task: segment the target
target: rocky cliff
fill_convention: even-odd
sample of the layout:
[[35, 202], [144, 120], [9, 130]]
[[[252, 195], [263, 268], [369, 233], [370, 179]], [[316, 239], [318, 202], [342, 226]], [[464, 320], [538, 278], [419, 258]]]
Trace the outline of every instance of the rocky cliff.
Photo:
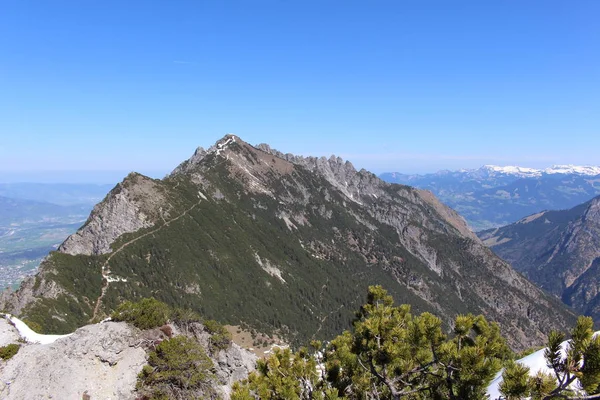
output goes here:
[[265, 332], [276, 332], [300, 343], [312, 338], [329, 338], [348, 327], [355, 309], [360, 306], [369, 284], [382, 284], [400, 302], [412, 304], [416, 311], [432, 311], [449, 324], [457, 313], [482, 313], [499, 323], [513, 345], [520, 348], [539, 343], [550, 328], [564, 328], [573, 322], [573, 315], [557, 301], [543, 293], [483, 245], [457, 213], [440, 203], [431, 193], [406, 186], [385, 183], [367, 171], [357, 169], [339, 158], [300, 157], [275, 151], [266, 145], [252, 146], [229, 134], [207, 150], [200, 148], [163, 180], [152, 180], [137, 174], [128, 175], [95, 209], [85, 225], [44, 261], [37, 276], [25, 282], [17, 293], [3, 296], [0, 306], [23, 315], [53, 332], [63, 332], [104, 316], [124, 299], [154, 296], [170, 304], [195, 309], [205, 316], [235, 325], [244, 322]]

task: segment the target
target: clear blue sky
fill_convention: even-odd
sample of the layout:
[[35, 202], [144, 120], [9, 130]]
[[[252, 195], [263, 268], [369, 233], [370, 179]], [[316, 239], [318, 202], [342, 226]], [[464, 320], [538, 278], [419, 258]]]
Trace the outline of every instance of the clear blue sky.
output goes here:
[[253, 0], [223, 1], [60, 1], [2, 0], [0, 6], [0, 169], [4, 175], [26, 176], [40, 170], [129, 171], [164, 173], [191, 155], [197, 146], [207, 147], [230, 131], [253, 145], [265, 141], [281, 151], [325, 156], [334, 153], [377, 173], [385, 171], [428, 172], [444, 168], [476, 167], [488, 163], [542, 167], [555, 163], [600, 164], [600, 1], [481, 1]]

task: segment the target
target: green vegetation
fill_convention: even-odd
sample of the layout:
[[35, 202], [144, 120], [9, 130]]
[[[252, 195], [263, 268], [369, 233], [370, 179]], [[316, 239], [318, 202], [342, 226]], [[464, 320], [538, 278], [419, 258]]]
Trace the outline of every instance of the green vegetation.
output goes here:
[[194, 311], [190, 309], [179, 308], [175, 308], [171, 314], [171, 320], [178, 326], [186, 333], [189, 333], [191, 327], [193, 323], [202, 322], [203, 318], [199, 314]]
[[0, 358], [4, 360], [8, 360], [14, 356], [18, 352], [20, 348], [20, 344], [8, 344], [8, 345], [0, 347]]
[[[258, 371], [250, 376], [248, 380], [235, 386], [232, 400], [266, 399], [401, 399], [429, 399], [478, 400], [484, 397], [486, 388], [494, 375], [512, 355], [496, 324], [488, 323], [482, 316], [464, 315], [456, 318], [453, 338], [449, 338], [443, 333], [441, 320], [429, 313], [413, 316], [408, 305], [394, 306], [391, 296], [379, 285], [369, 288], [368, 302], [360, 310], [352, 332], [347, 331], [333, 340], [326, 348], [321, 359], [305, 349], [293, 354], [288, 350], [276, 352], [270, 359], [259, 363]], [[326, 366], [322, 380], [316, 365], [318, 360]]]
[[200, 344], [193, 339], [183, 336], [178, 336], [161, 342], [149, 356], [148, 363], [138, 376], [137, 391], [144, 398], [150, 400], [157, 400], [199, 398], [209, 399], [215, 397], [211, 384], [213, 378], [210, 370], [213, 366], [211, 361]]
[[289, 349], [282, 350], [276, 349], [273, 355], [266, 360], [258, 360], [257, 373], [252, 373], [245, 383], [235, 383], [232, 395], [232, 400], [248, 400], [263, 399], [268, 400], [275, 399], [298, 400], [302, 399], [321, 400], [327, 399], [331, 400], [339, 398], [336, 389], [328, 386], [326, 382], [322, 380], [317, 368], [317, 358], [305, 348], [293, 354]]
[[[580, 317], [571, 332], [572, 338], [564, 359], [560, 349], [566, 335], [554, 331], [550, 332], [545, 353], [547, 365], [553, 369], [553, 375], [540, 373], [530, 378], [528, 367], [512, 360], [515, 356], [509, 349], [496, 324], [487, 322], [483, 316], [459, 315], [455, 321], [453, 333], [450, 338], [441, 331], [441, 320], [429, 313], [413, 316], [408, 305], [394, 306], [391, 296], [379, 286], [369, 287], [368, 300], [357, 315], [353, 330], [344, 332], [322, 349], [320, 341], [311, 343], [311, 350], [302, 347], [297, 353], [288, 349], [276, 351], [269, 359], [259, 361], [257, 371], [251, 374], [247, 380], [236, 383], [233, 388], [232, 400], [349, 400], [376, 399], [439, 400], [480, 400], [486, 398], [486, 390], [495, 374], [504, 366], [503, 380], [499, 388], [505, 400], [571, 400], [600, 399], [600, 336], [593, 337], [592, 318]], [[578, 379], [587, 395], [574, 392], [570, 386]]]
[[137, 302], [126, 301], [119, 306], [111, 316], [114, 321], [126, 321], [141, 329], [149, 329], [162, 326], [167, 323], [168, 320], [171, 313], [169, 306], [153, 298], [145, 298]]
[[172, 334], [172, 328], [164, 325], [171, 321], [186, 333], [190, 333], [193, 323], [199, 323], [203, 325], [203, 330], [207, 332], [210, 336], [209, 340], [211, 352], [217, 352], [228, 348], [231, 344], [231, 335], [224, 326], [214, 320], [203, 320], [201, 316], [192, 310], [179, 308], [171, 309], [168, 305], [153, 298], [145, 298], [137, 302], [126, 301], [119, 305], [111, 317], [113, 321], [124, 321], [130, 323], [140, 329], [150, 329], [160, 327], [161, 331], [169, 338]]
[[231, 344], [231, 335], [224, 326], [220, 324], [214, 320], [207, 320], [203, 323], [206, 331], [211, 334], [210, 341], [211, 350], [214, 352], [228, 348]]

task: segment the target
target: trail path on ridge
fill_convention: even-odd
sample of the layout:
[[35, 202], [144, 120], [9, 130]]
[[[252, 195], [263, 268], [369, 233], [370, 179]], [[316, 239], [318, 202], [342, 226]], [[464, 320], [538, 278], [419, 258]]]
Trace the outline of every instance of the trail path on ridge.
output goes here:
[[[92, 322], [97, 316], [103, 299], [110, 284], [109, 275], [110, 270], [107, 269], [109, 263], [112, 258], [122, 250], [133, 243], [160, 230], [171, 223], [181, 218], [186, 215], [201, 203], [206, 198], [203, 194], [199, 199], [197, 203], [196, 203], [179, 215], [170, 220], [166, 221], [161, 212], [161, 217], [164, 223], [156, 228], [123, 244], [108, 257], [101, 267], [101, 272], [103, 279], [103, 285], [100, 295], [96, 301], [92, 316], [88, 322]], [[207, 171], [216, 167], [229, 161], [229, 157], [226, 153], [223, 161], [218, 162], [207, 169]], [[227, 144], [232, 143], [229, 141], [223, 145], [219, 146], [217, 150], [225, 150]], [[175, 190], [179, 185], [179, 181], [174, 188]], [[235, 142], [234, 138], [231, 142]], [[217, 151], [217, 156], [220, 154]]]
[[162, 216], [164, 223], [156, 228], [128, 241], [122, 245], [110, 255], [101, 267], [101, 271], [104, 283], [100, 295], [97, 299], [92, 317], [90, 318], [90, 322], [96, 318], [103, 299], [110, 284], [109, 275], [110, 270], [107, 268], [112, 258], [125, 248], [139, 240], [155, 233], [186, 215], [201, 203], [202, 199], [200, 200], [182, 213], [172, 219], [165, 221], [163, 216]]

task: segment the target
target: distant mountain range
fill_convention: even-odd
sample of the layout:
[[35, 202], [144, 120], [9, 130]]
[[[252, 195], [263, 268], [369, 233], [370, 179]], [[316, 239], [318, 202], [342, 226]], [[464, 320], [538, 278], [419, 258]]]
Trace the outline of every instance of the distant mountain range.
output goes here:
[[536, 284], [559, 297], [567, 304], [572, 306], [578, 311], [594, 317], [596, 321], [600, 321], [600, 196], [569, 210], [555, 211], [546, 211], [531, 215], [515, 223], [500, 228], [488, 230], [479, 233], [480, 238], [498, 254]]
[[504, 167], [487, 165], [478, 169], [451, 171], [446, 170], [424, 175], [409, 175], [398, 173], [384, 173], [379, 176], [387, 182], [405, 184], [432, 191], [440, 200], [460, 213], [467, 221], [472, 229], [476, 231], [501, 226], [515, 222], [528, 215], [544, 210], [567, 209], [587, 201], [600, 194], [600, 167], [588, 166], [559, 165], [544, 169], [537, 169], [512, 166]]
[[277, 332], [300, 344], [312, 338], [327, 339], [349, 327], [369, 285], [382, 284], [399, 302], [412, 304], [415, 312], [430, 311], [442, 317], [448, 329], [456, 313], [482, 314], [498, 323], [516, 349], [542, 343], [549, 329], [564, 329], [572, 324], [575, 316], [562, 304], [533, 285], [487, 248], [469, 229], [462, 218], [427, 191], [386, 183], [365, 170], [357, 171], [350, 163], [338, 158], [301, 157], [278, 152], [267, 145], [252, 146], [229, 134], [207, 150], [200, 148], [162, 181], [131, 173], [94, 208], [86, 223], [43, 261], [36, 276], [26, 279], [16, 293], [3, 293], [0, 307], [42, 325], [48, 332], [68, 332], [90, 321], [102, 319], [123, 301], [153, 296], [174, 306], [189, 307], [210, 318], [236, 325], [244, 322], [264, 332]]

